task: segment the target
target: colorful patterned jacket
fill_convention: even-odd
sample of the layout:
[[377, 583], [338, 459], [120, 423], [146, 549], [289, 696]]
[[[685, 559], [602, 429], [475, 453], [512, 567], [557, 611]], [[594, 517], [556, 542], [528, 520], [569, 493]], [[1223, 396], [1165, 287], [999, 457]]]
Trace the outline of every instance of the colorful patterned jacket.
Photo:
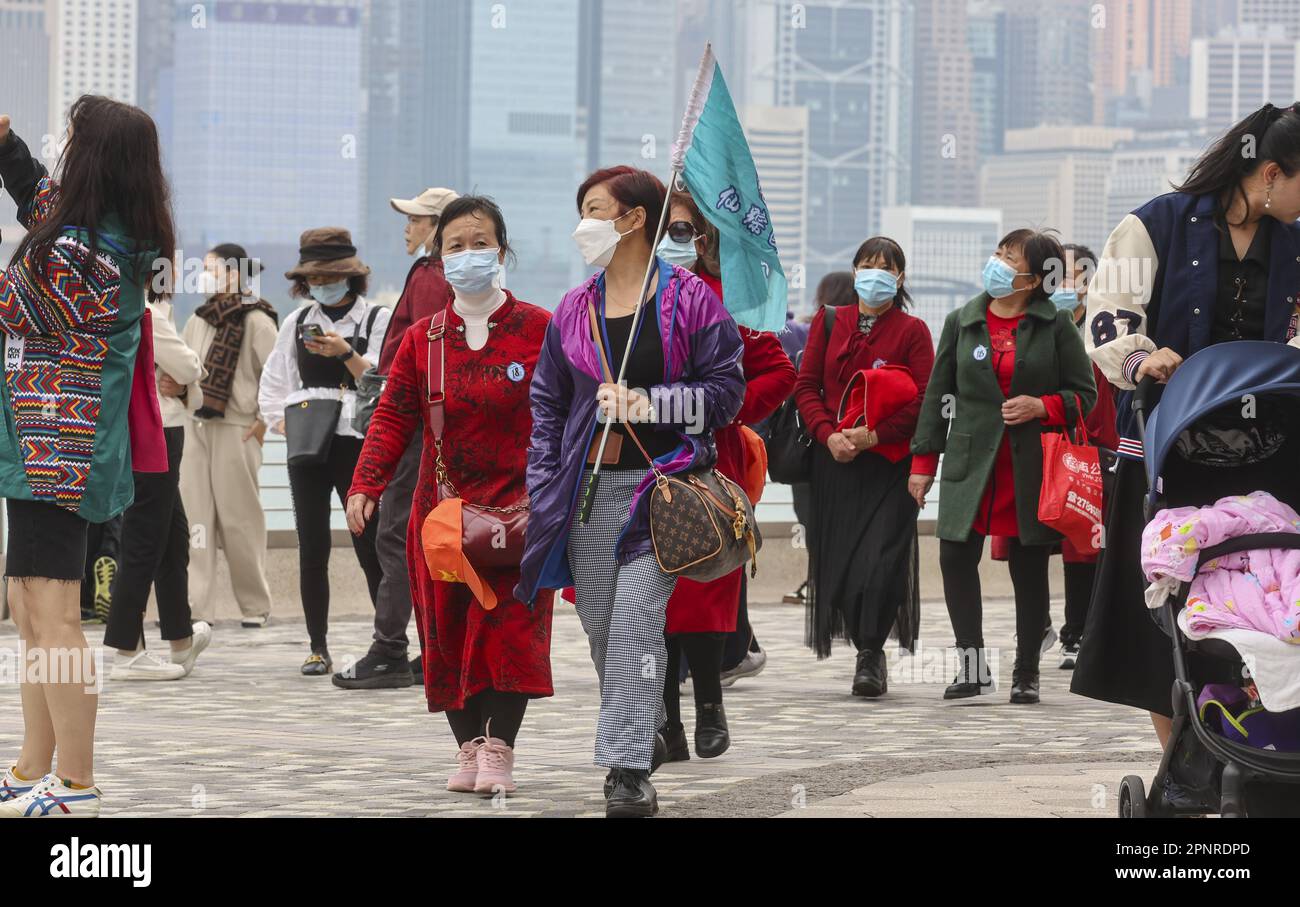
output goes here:
[[[135, 241], [122, 235], [120, 220], [110, 215], [101, 225], [94, 256], [85, 265], [90, 238], [84, 229], [66, 226], [47, 257], [37, 262], [30, 254], [0, 273], [0, 333], [5, 337], [4, 380], [0, 385], [0, 497], [54, 503], [92, 522], [103, 522], [123, 512], [133, 502], [134, 488], [128, 426], [128, 407], [145, 303], [144, 285], [157, 252], [140, 249]], [[58, 189], [21, 140], [12, 135], [0, 148], [0, 176], [19, 208], [19, 221], [30, 230], [45, 219], [54, 208]]]

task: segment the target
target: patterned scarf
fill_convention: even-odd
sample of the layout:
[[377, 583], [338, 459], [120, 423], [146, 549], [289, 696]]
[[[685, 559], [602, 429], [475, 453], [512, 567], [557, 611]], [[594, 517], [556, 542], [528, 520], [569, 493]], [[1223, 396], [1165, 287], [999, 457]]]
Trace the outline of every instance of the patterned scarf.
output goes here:
[[206, 354], [204, 364], [207, 374], [201, 383], [203, 401], [195, 416], [202, 419], [223, 419], [230, 395], [244, 335], [245, 317], [251, 310], [260, 309], [268, 313], [279, 324], [275, 309], [262, 298], [249, 305], [240, 295], [222, 294], [211, 298], [196, 310], [195, 314], [216, 328], [216, 334]]

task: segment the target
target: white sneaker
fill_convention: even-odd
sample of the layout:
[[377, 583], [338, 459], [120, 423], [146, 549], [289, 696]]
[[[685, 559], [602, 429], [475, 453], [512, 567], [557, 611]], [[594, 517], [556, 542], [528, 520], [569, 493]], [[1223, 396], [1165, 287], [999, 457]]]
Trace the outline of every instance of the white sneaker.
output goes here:
[[9, 818], [95, 818], [99, 815], [102, 802], [102, 793], [97, 787], [79, 790], [68, 787], [55, 774], [49, 774], [24, 795], [0, 804], [0, 819]]
[[740, 678], [756, 676], [765, 668], [767, 657], [766, 653], [761, 650], [756, 652], [748, 652], [739, 664], [721, 675], [721, 687], [731, 687]]
[[266, 627], [269, 622], [269, 615], [245, 617], [241, 618], [241, 627], [248, 629], [258, 629]]
[[187, 673], [185, 666], [163, 661], [147, 649], [132, 656], [116, 655], [110, 677], [111, 681], [170, 681], [182, 679]]
[[173, 664], [181, 666], [184, 670], [184, 677], [188, 677], [192, 673], [198, 656], [209, 646], [212, 639], [213, 631], [211, 625], [204, 621], [195, 621], [193, 626], [191, 646], [185, 653], [183, 658], [177, 660], [173, 652]]
[[15, 773], [16, 765], [8, 769], [0, 779], [0, 803], [10, 801], [28, 793], [40, 781], [26, 781], [18, 778]]

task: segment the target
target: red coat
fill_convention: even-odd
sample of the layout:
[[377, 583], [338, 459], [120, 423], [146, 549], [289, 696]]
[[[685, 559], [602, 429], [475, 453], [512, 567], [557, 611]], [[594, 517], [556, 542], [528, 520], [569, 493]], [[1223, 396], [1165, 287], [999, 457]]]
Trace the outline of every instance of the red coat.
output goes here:
[[[796, 373], [775, 334], [758, 332], [742, 327], [740, 331], [744, 346], [743, 367], [747, 384], [744, 402], [734, 422], [715, 432], [719, 472], [739, 482], [745, 470], [744, 449], [740, 426], [758, 423], [770, 416], [789, 396], [794, 386]], [[733, 632], [736, 626], [742, 573], [745, 567], [708, 584], [681, 579], [668, 603], [666, 633]]]
[[[519, 569], [479, 571], [498, 596], [499, 606], [490, 613], [478, 605], [464, 584], [436, 582], [429, 575], [421, 545], [421, 527], [438, 500], [434, 479], [436, 451], [427, 416], [429, 317], [408, 330], [395, 357], [355, 471], [349, 496], [360, 493], [378, 501], [415, 431], [423, 430], [424, 447], [407, 536], [408, 567], [423, 656], [426, 696], [431, 711], [463, 709], [465, 699], [487, 689], [541, 695], [552, 695], [550, 660], [551, 591], [541, 593], [531, 610], [512, 596], [519, 579]], [[451, 481], [465, 501], [492, 506], [513, 506], [526, 492], [526, 459], [531, 427], [529, 387], [550, 316], [546, 311], [509, 296], [494, 316], [495, 325], [483, 350], [470, 350], [459, 327], [464, 323], [451, 307], [447, 308], [444, 458]]]
[[406, 332], [412, 325], [441, 311], [451, 303], [454, 296], [445, 279], [443, 262], [439, 259], [425, 257], [418, 260], [409, 271], [404, 289], [395, 306], [386, 332], [384, 345], [376, 368], [379, 374], [388, 375]]

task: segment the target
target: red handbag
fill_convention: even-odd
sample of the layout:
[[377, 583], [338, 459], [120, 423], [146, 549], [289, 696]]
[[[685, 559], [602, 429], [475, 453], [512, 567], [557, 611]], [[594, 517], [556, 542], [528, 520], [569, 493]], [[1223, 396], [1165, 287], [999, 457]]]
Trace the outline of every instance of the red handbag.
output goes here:
[[1042, 433], [1043, 471], [1037, 518], [1045, 525], [1062, 534], [1079, 551], [1097, 550], [1101, 538], [1098, 529], [1103, 519], [1103, 483], [1098, 449], [1089, 443], [1081, 406], [1076, 405], [1077, 425], [1074, 440], [1067, 431], [1050, 431]]
[[[445, 419], [445, 311], [435, 315], [429, 329], [428, 378], [428, 415], [435, 442], [435, 476], [439, 493], [439, 503], [429, 514], [422, 528], [422, 543], [431, 577], [437, 581], [468, 583], [485, 609], [491, 610], [498, 604], [490, 586], [477, 576], [474, 569], [518, 568], [522, 559], [529, 509], [527, 497], [509, 508], [475, 504], [463, 500], [449, 477], [442, 454]], [[440, 361], [435, 371], [433, 358], [436, 345]]]

